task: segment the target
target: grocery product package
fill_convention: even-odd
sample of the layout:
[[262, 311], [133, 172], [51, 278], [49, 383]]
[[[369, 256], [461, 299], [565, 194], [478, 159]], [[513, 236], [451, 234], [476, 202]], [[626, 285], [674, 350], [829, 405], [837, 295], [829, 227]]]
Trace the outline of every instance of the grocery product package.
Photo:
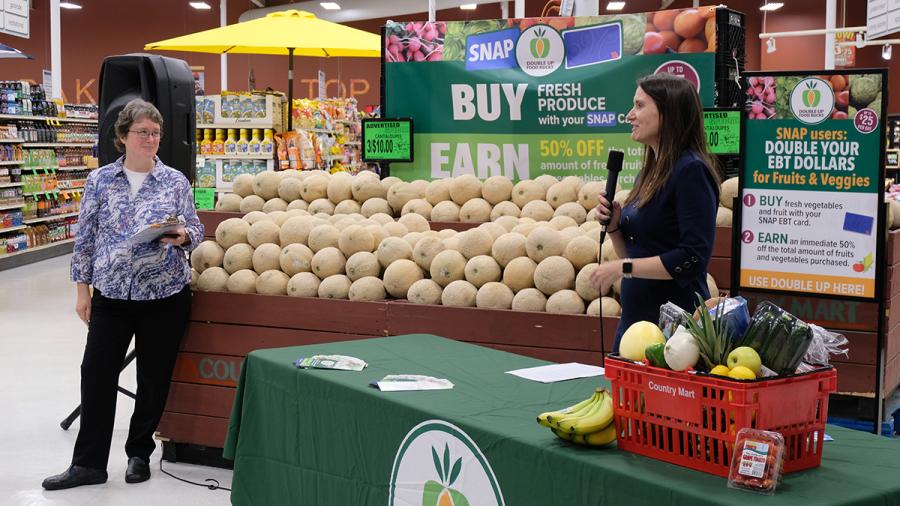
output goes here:
[[794, 373], [808, 350], [813, 339], [813, 332], [811, 326], [771, 302], [763, 301], [757, 308], [747, 330], [740, 339], [734, 343], [735, 347], [742, 346], [749, 346], [758, 352], [763, 365], [779, 375], [786, 375]]
[[746, 490], [766, 495], [773, 495], [780, 481], [784, 456], [785, 441], [783, 436], [776, 432], [747, 428], [743, 428], [737, 433], [728, 479], [728, 487], [738, 489]]

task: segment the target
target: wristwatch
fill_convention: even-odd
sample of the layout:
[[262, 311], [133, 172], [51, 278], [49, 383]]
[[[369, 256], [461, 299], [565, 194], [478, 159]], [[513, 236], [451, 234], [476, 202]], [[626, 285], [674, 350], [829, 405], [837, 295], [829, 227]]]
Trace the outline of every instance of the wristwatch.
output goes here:
[[622, 269], [623, 277], [630, 280], [633, 276], [633, 264], [631, 258], [626, 258], [622, 265]]

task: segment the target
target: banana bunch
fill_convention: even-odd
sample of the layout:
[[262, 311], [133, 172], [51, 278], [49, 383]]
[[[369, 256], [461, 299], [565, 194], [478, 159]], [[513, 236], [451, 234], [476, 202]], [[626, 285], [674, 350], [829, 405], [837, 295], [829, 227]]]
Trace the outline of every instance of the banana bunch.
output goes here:
[[565, 409], [541, 413], [537, 417], [538, 423], [548, 428], [560, 438], [579, 444], [593, 446], [605, 446], [616, 440], [616, 429], [613, 420], [613, 404], [611, 395], [606, 389], [597, 388], [591, 397]]

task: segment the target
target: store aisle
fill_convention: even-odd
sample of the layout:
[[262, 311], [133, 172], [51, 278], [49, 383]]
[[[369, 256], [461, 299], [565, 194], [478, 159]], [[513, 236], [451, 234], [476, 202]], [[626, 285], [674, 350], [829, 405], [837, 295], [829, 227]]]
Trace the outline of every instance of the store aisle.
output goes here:
[[[0, 370], [0, 459], [0, 504], [7, 506], [55, 505], [130, 506], [190, 505], [197, 506], [230, 504], [228, 492], [184, 484], [159, 472], [160, 444], [151, 459], [152, 478], [147, 482], [133, 485], [124, 483], [126, 460], [124, 446], [133, 400], [119, 394], [115, 430], [110, 455], [109, 480], [106, 484], [53, 492], [45, 492], [40, 485], [44, 477], [63, 471], [70, 462], [72, 449], [79, 425], [77, 420], [67, 432], [58, 425], [79, 403], [79, 369], [87, 330], [74, 312], [75, 291], [69, 277], [69, 255], [0, 272], [0, 347], [3, 359]], [[202, 482], [207, 478], [217, 479], [223, 487], [231, 487], [231, 471], [214, 468], [164, 462], [164, 469], [182, 478]], [[133, 391], [135, 386], [133, 363], [121, 376], [120, 385]]]

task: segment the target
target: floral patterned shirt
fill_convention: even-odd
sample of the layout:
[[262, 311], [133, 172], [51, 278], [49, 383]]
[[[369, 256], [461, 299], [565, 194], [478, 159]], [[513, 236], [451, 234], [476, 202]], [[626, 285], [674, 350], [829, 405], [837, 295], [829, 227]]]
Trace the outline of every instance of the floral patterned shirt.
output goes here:
[[[185, 175], [155, 159], [155, 165], [134, 198], [130, 197], [129, 181], [124, 173], [124, 156], [113, 163], [92, 171], [87, 179], [79, 215], [78, 226], [71, 265], [71, 279], [76, 282], [91, 284], [106, 297], [123, 300], [152, 300], [165, 298], [180, 291], [191, 281], [191, 270], [186, 254], [203, 240], [204, 230], [195, 210], [191, 186]], [[129, 238], [150, 224], [163, 221], [170, 216], [178, 217], [184, 224], [190, 243], [180, 246], [173, 246], [157, 240], [144, 243], [133, 243]]]

